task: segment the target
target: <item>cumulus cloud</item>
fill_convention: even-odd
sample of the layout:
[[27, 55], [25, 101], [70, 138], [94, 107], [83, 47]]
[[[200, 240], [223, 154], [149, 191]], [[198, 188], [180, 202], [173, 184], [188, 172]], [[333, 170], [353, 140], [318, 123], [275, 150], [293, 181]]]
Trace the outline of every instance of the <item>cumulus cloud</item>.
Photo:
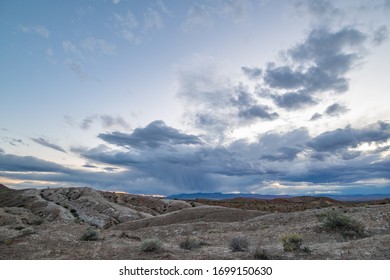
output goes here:
[[277, 106], [281, 107], [288, 110], [295, 110], [319, 104], [315, 96], [326, 93], [343, 93], [348, 90], [349, 84], [346, 75], [361, 58], [363, 55], [364, 46], [367, 35], [356, 29], [351, 27], [346, 27], [342, 28], [337, 31], [331, 31], [325, 28], [318, 27], [312, 30], [304, 41], [292, 47], [285, 52], [285, 56], [289, 63], [278, 66], [274, 63], [269, 63], [264, 74], [264, 87], [269, 90], [259, 91], [263, 97], [271, 98]]
[[49, 31], [45, 26], [36, 24], [33, 24], [29, 25], [20, 25], [18, 29], [22, 32], [26, 33], [35, 34], [36, 34], [45, 38], [48, 39], [50, 35], [50, 33]]
[[176, 129], [168, 126], [162, 121], [155, 121], [143, 128], [136, 128], [133, 132], [129, 134], [120, 132], [106, 133], [99, 134], [98, 137], [109, 143], [114, 145], [138, 149], [147, 148], [155, 149], [165, 145], [197, 145], [202, 143], [200, 139], [196, 136], [183, 133]]
[[31, 140], [38, 144], [61, 152], [66, 153], [66, 152], [63, 148], [58, 145], [52, 143], [46, 139], [42, 138], [31, 138]]

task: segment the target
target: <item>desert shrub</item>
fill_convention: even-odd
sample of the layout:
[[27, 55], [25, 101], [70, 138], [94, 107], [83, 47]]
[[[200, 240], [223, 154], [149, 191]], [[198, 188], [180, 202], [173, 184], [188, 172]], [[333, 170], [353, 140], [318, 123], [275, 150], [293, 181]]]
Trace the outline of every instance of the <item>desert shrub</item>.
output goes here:
[[266, 250], [260, 246], [258, 246], [254, 249], [253, 254], [253, 258], [259, 260], [269, 260], [270, 258]]
[[26, 227], [28, 228], [25, 228], [20, 231], [22, 235], [27, 235], [34, 234], [35, 232], [34, 228], [30, 227]]
[[71, 209], [70, 211], [72, 215], [76, 218], [79, 218], [79, 215], [76, 209]]
[[247, 239], [241, 236], [237, 236], [239, 237], [234, 237], [230, 242], [229, 244], [229, 248], [234, 252], [245, 251], [247, 250], [249, 245]]
[[355, 238], [364, 236], [365, 228], [363, 224], [340, 213], [336, 211], [328, 211], [322, 218], [322, 226], [325, 230], [339, 233], [344, 237]]
[[284, 251], [294, 251], [299, 250], [302, 244], [302, 240], [303, 241], [301, 236], [297, 234], [286, 234], [281, 237], [281, 240], [283, 244]]
[[14, 229], [19, 231], [24, 229], [25, 227], [20, 225], [15, 227], [14, 228]]
[[196, 238], [194, 237], [188, 237], [179, 244], [180, 248], [187, 250], [193, 250], [201, 247], [202, 246], [202, 242]]
[[302, 250], [302, 252], [309, 254], [311, 254], [312, 251], [311, 250], [309, 247], [305, 246]]
[[158, 239], [147, 239], [143, 241], [142, 240], [140, 247], [141, 251], [144, 252], [149, 253], [154, 252], [158, 252], [161, 248], [161, 241]]
[[86, 241], [95, 241], [99, 240], [99, 234], [97, 230], [93, 227], [89, 227], [83, 234], [81, 237], [81, 240]]

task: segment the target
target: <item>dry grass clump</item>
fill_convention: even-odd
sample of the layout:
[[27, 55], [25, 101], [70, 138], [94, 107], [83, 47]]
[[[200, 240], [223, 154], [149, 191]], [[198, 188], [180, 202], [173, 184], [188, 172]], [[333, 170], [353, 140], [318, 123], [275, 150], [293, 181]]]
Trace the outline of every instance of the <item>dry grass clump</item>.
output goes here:
[[294, 251], [299, 250], [302, 244], [302, 237], [298, 234], [286, 234], [281, 237], [281, 240], [283, 244], [284, 251]]
[[201, 247], [202, 246], [202, 242], [198, 239], [195, 237], [187, 237], [186, 239], [181, 242], [180, 241], [179, 247], [186, 250], [193, 250]]

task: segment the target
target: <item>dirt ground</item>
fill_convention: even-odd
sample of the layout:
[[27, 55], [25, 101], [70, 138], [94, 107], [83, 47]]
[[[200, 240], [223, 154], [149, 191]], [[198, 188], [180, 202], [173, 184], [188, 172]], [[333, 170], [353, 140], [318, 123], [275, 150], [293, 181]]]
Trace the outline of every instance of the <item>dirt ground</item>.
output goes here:
[[[266, 211], [250, 210], [204, 205], [178, 201], [148, 200], [142, 205], [135, 195], [132, 199], [117, 201], [112, 196], [109, 200], [103, 195], [90, 189], [77, 189], [80, 195], [74, 195], [74, 200], [58, 196], [56, 201], [47, 199], [48, 193], [4, 190], [0, 191], [0, 259], [123, 259], [254, 259], [258, 258], [265, 259], [390, 259], [390, 204], [364, 205], [350, 207], [332, 206], [285, 213]], [[333, 210], [363, 226], [364, 232], [358, 236], [343, 236], [341, 232], [324, 230], [321, 217]], [[299, 249], [286, 252], [283, 246], [282, 236], [297, 234], [300, 239]], [[159, 240], [161, 246], [148, 252], [142, 248], [147, 239]], [[236, 251], [230, 246], [233, 239], [238, 237], [246, 242], [241, 251]], [[182, 248], [181, 243], [187, 238], [198, 241], [197, 247], [190, 250]], [[96, 240], [86, 241], [81, 238], [92, 225]], [[92, 219], [93, 213], [99, 213], [99, 219]], [[88, 208], [84, 210], [86, 201], [92, 202]], [[137, 204], [138, 210], [130, 204], [130, 200]], [[65, 203], [73, 206], [65, 208]], [[150, 210], [139, 211], [143, 207]]]

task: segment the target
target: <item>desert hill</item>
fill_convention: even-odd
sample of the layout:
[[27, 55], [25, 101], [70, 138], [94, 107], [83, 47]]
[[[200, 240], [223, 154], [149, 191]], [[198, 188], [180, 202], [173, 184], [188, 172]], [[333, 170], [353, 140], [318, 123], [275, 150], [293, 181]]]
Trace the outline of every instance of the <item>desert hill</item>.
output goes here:
[[[89, 188], [56, 188], [15, 190], [0, 184], [0, 259], [251, 259], [255, 258], [282, 259], [390, 259], [390, 200], [363, 202], [345, 202], [323, 197], [292, 197], [268, 199], [238, 198], [223, 200], [210, 200], [204, 199], [190, 200], [168, 199], [122, 193], [100, 191]], [[298, 248], [290, 251], [285, 249], [282, 238], [295, 235], [299, 237]], [[152, 239], [159, 243], [158, 248], [148, 251], [143, 246]], [[231, 244], [237, 238], [245, 241], [242, 250], [235, 250]]]

